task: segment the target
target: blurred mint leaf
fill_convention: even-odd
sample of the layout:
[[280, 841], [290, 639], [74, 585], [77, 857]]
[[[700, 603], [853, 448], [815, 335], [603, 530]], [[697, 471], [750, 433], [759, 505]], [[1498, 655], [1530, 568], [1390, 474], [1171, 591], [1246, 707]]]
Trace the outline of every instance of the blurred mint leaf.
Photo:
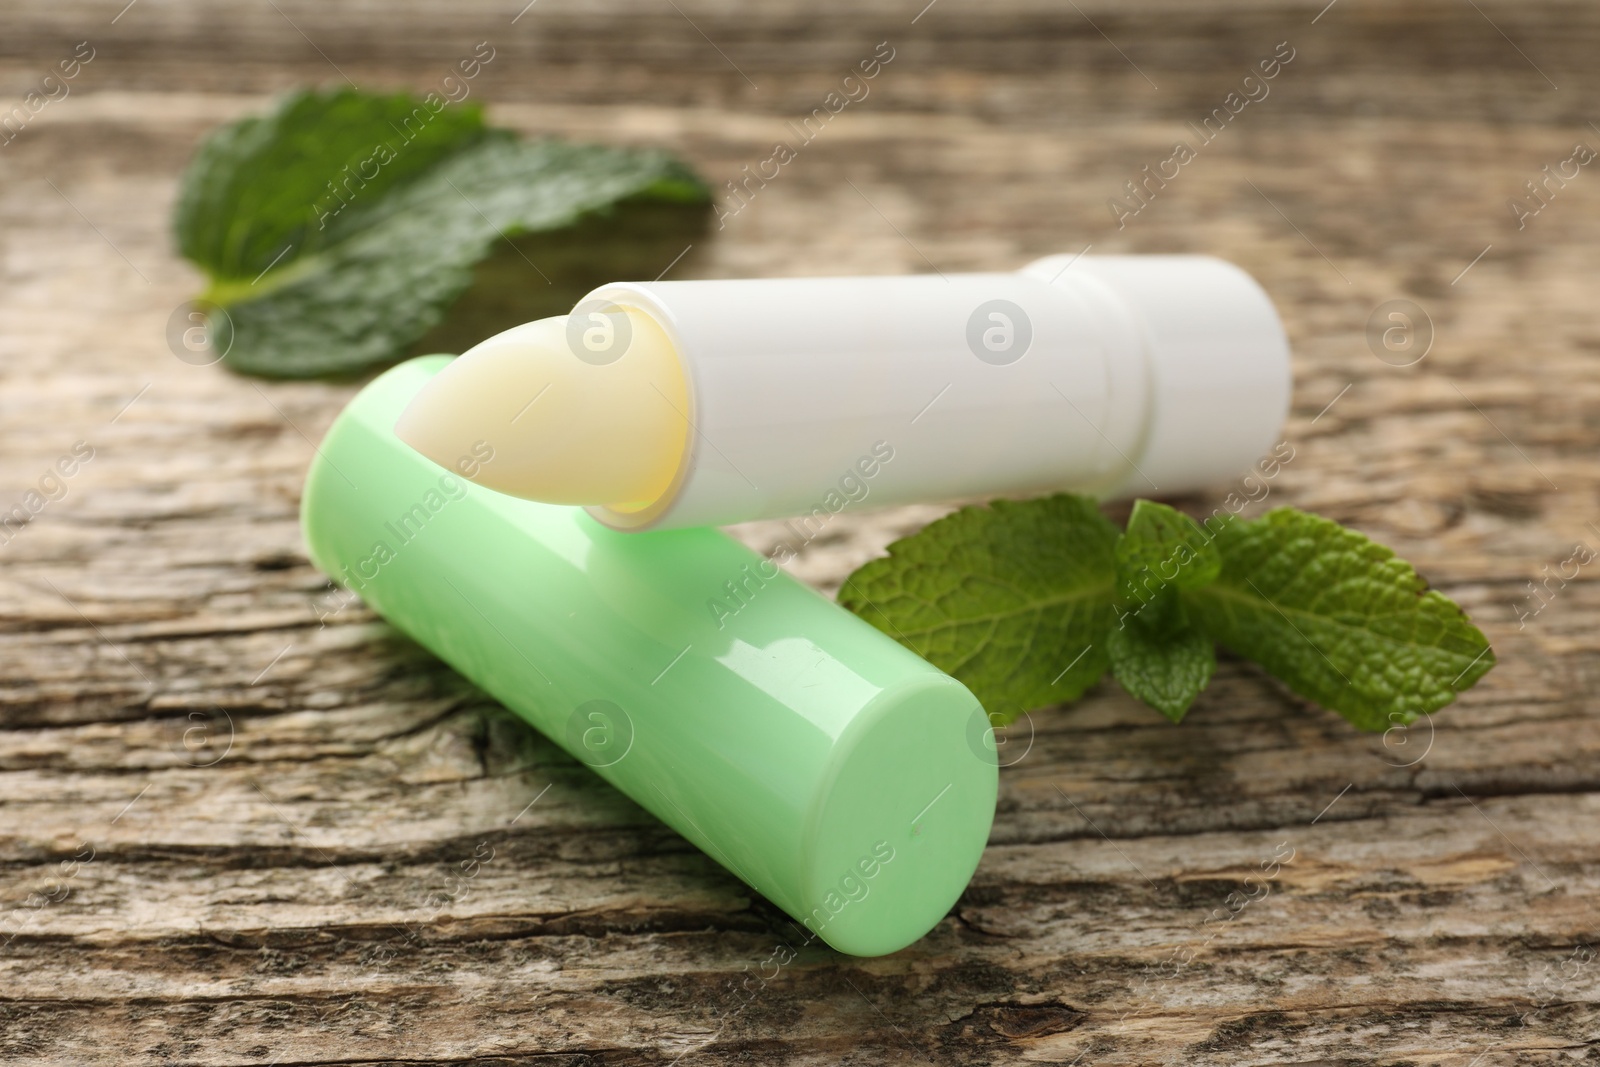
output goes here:
[[1108, 663], [1104, 638], [1113, 621], [1114, 547], [1118, 532], [1088, 497], [1064, 494], [1023, 502], [997, 501], [987, 507], [968, 507], [933, 523], [915, 535], [892, 544], [887, 557], [869, 562], [849, 577], [838, 595], [840, 603], [969, 686], [997, 726], [1007, 723], [1025, 711], [1077, 698], [1104, 674]]
[[1456, 604], [1434, 590], [1391, 550], [1333, 522], [1292, 508], [1279, 508], [1258, 520], [1226, 522], [1214, 539], [1224, 565], [1216, 582], [1182, 596], [1191, 619], [1215, 641], [1261, 665], [1299, 694], [1339, 713], [1361, 730], [1380, 731], [1412, 721], [1447, 704], [1478, 681], [1496, 662], [1487, 640]]
[[1159, 711], [1174, 724], [1181, 721], [1192, 702], [1210, 681], [1216, 665], [1213, 641], [1193, 626], [1185, 626], [1173, 632], [1158, 634], [1141, 625], [1125, 625], [1110, 630], [1106, 641], [1111, 667], [1115, 678], [1125, 691]]
[[359, 228], [387, 193], [410, 182], [443, 159], [491, 135], [476, 104], [435, 109], [405, 93], [378, 95], [343, 89], [329, 92], [303, 91], [288, 94], [269, 115], [247, 118], [218, 129], [204, 140], [181, 180], [174, 221], [179, 252], [205, 270], [214, 282], [250, 282], [270, 267], [284, 267]]
[[293, 94], [271, 115], [234, 122], [208, 137], [185, 176], [174, 220], [179, 248], [211, 276], [206, 299], [228, 316], [232, 339], [224, 361], [237, 370], [266, 376], [300, 377], [353, 372], [403, 356], [405, 347], [432, 328], [473, 280], [473, 267], [505, 238], [570, 226], [589, 214], [638, 197], [698, 205], [708, 201], [708, 190], [689, 169], [664, 153], [552, 141], [525, 142], [483, 125], [478, 109], [431, 103], [404, 95], [378, 96], [342, 90]]

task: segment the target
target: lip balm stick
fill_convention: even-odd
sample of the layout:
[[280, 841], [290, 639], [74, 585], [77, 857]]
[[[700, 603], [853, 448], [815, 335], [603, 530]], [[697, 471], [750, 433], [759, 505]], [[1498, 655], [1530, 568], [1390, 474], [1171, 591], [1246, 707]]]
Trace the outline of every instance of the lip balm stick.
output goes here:
[[534, 503], [471, 484], [453, 472], [486, 472], [507, 461], [497, 447], [474, 441], [443, 470], [395, 437], [392, 427], [403, 409], [450, 359], [438, 356], [411, 360], [378, 377], [355, 398], [330, 428], [307, 478], [301, 519], [312, 560], [383, 615], [838, 950], [862, 956], [890, 953], [920, 938], [947, 914], [976, 869], [994, 813], [998, 770], [987, 719], [967, 688], [732, 539], [710, 528], [635, 537], [608, 529], [577, 508]]
[[489, 440], [506, 460], [474, 477], [491, 488], [531, 499], [585, 505], [600, 522], [621, 530], [681, 527], [836, 512], [863, 476], [872, 478], [863, 507], [1075, 489], [1103, 496], [1169, 494], [1206, 487], [1247, 470], [1273, 443], [1287, 412], [1291, 380], [1287, 339], [1271, 301], [1250, 276], [1222, 260], [1198, 256], [1054, 256], [1014, 273], [616, 283], [594, 290], [569, 315], [529, 324], [489, 339], [461, 356], [407, 407], [395, 431], [421, 452], [446, 465], [472, 440]]

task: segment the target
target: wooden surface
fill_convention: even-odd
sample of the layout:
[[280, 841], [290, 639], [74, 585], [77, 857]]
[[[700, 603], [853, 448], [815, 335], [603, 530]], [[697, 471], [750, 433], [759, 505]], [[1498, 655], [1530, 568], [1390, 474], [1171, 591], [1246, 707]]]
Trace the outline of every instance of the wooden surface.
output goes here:
[[[1586, 168], [1520, 231], [1505, 201], [1583, 141], [1600, 148], [1594, 67], [1600, 12], [1578, 3], [1200, 3], [973, 3], [833, 3], [573, 2], [437, 4], [197, 3], [29, 0], [0, 16], [0, 102], [8, 109], [84, 39], [96, 57], [0, 154], [0, 510], [10, 509], [80, 440], [94, 455], [0, 552], [0, 1060], [18, 1064], [956, 1064], [1574, 1064], [1600, 1061], [1600, 776], [1598, 563], [1528, 593], [1584, 545], [1600, 550], [1600, 333], [1594, 296], [1600, 177]], [[672, 147], [719, 184], [754, 163], [883, 39], [897, 50], [865, 101], [851, 107], [695, 255], [699, 275], [1000, 269], [1052, 251], [1205, 251], [1231, 258], [1261, 278], [1281, 307], [1295, 346], [1294, 455], [1250, 513], [1287, 502], [1351, 523], [1403, 553], [1489, 633], [1502, 663], [1477, 690], [1406, 736], [1364, 737], [1232, 660], [1178, 729], [1105, 684], [1073, 708], [1041, 713], [1011, 741], [992, 841], [969, 891], [927, 939], [891, 957], [860, 961], [811, 946], [783, 969], [765, 963], [792, 928], [769, 904], [355, 604], [336, 612], [297, 535], [298, 489], [315, 441], [355, 386], [259, 383], [175, 360], [164, 337], [168, 316], [200, 283], [167, 239], [174, 180], [200, 135], [300, 82], [430, 87], [481, 39], [498, 51], [473, 92], [519, 130]], [[1120, 231], [1105, 202], [1200, 120], [1283, 40], [1296, 57], [1197, 159]], [[824, 589], [937, 507], [842, 520], [795, 568]], [[1365, 333], [1373, 309], [1394, 298], [1419, 303], [1436, 327], [1426, 358], [1404, 368], [1376, 358]], [[1267, 894], [1239, 895], [1265, 864]]]

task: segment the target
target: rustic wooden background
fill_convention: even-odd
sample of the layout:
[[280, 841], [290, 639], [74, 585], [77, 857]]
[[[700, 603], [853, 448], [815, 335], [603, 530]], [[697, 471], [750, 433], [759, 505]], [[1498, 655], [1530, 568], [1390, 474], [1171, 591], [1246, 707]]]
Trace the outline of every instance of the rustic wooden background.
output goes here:
[[[0, 110], [9, 109], [85, 39], [96, 57], [0, 154], [0, 511], [15, 505], [77, 441], [94, 454], [28, 524], [0, 535], [0, 1059], [15, 1064], [812, 1064], [943, 1063], [1499, 1065], [1600, 1062], [1600, 775], [1598, 563], [1574, 563], [1600, 547], [1600, 333], [1594, 293], [1600, 178], [1587, 166], [1519, 230], [1506, 201], [1583, 142], [1600, 148], [1600, 10], [1580, 2], [1075, 2], [612, 0], [317, 3], [313, 0], [12, 0], [0, 12]], [[1281, 306], [1295, 347], [1294, 455], [1252, 511], [1287, 502], [1351, 523], [1402, 552], [1484, 627], [1502, 663], [1477, 690], [1405, 736], [1363, 737], [1233, 660], [1177, 729], [1105, 684], [1074, 708], [1035, 714], [1010, 740], [993, 840], [970, 890], [927, 939], [891, 957], [861, 961], [812, 946], [781, 970], [765, 963], [792, 930], [774, 908], [356, 604], [339, 611], [302, 551], [295, 515], [307, 459], [354, 384], [256, 382], [173, 358], [167, 316], [200, 285], [167, 236], [175, 179], [204, 131], [304, 82], [430, 88], [480, 40], [497, 54], [473, 89], [497, 121], [530, 132], [672, 147], [719, 184], [756, 161], [882, 40], [896, 53], [873, 87], [691, 260], [699, 275], [1000, 269], [1052, 251], [1207, 251], [1233, 259], [1260, 277]], [[1154, 164], [1283, 40], [1296, 52], [1271, 89], [1121, 230], [1105, 203], [1146, 163]], [[940, 510], [924, 507], [843, 522], [796, 567], [823, 588]], [[1365, 332], [1375, 308], [1410, 299], [1432, 320], [1409, 356], [1377, 358]], [[1244, 879], [1266, 864], [1270, 892], [1244, 903]]]

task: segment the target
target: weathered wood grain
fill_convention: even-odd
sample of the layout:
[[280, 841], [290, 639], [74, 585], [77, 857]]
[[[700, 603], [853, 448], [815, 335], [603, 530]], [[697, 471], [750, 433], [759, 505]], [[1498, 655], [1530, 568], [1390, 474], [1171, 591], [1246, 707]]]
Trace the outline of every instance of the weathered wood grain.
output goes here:
[[[0, 529], [0, 1056], [14, 1064], [633, 1063], [1573, 1064], [1600, 1061], [1600, 722], [1600, 598], [1589, 572], [1543, 584], [1579, 543], [1600, 549], [1600, 335], [1592, 297], [1600, 183], [1586, 168], [1520, 229], [1505, 202], [1581, 141], [1600, 147], [1593, 69], [1600, 14], [1580, 3], [1008, 3], [540, 4], [366, 4], [63, 1], [14, 5], [0, 16], [0, 115], [82, 39], [96, 57], [0, 154], [0, 513], [80, 440], [94, 455], [26, 526]], [[1283, 502], [1323, 512], [1394, 546], [1485, 627], [1502, 663], [1474, 692], [1406, 735], [1363, 737], [1234, 660], [1177, 729], [1105, 683], [1074, 708], [1037, 713], [1012, 730], [992, 843], [968, 893], [929, 938], [889, 958], [854, 961], [812, 944], [783, 969], [764, 962], [795, 931], [780, 912], [367, 612], [338, 600], [304, 557], [295, 516], [307, 459], [354, 384], [254, 382], [175, 360], [164, 339], [168, 316], [199, 284], [166, 233], [175, 177], [202, 133], [305, 81], [427, 88], [480, 39], [497, 51], [474, 91], [498, 121], [526, 131], [671, 147], [720, 185], [754, 162], [881, 40], [896, 54], [872, 88], [694, 253], [699, 275], [1002, 269], [1051, 251], [1207, 251], [1236, 260], [1273, 292], [1295, 343], [1294, 454], [1251, 513]], [[1283, 40], [1296, 51], [1270, 90], [1120, 229], [1106, 205]], [[793, 566], [821, 589], [945, 508], [845, 516]], [[1417, 302], [1435, 325], [1427, 357], [1398, 368], [1368, 348], [1368, 316], [1391, 298]], [[778, 534], [754, 523], [737, 532], [758, 547]], [[1209, 511], [1227, 491], [1179, 502]]]

